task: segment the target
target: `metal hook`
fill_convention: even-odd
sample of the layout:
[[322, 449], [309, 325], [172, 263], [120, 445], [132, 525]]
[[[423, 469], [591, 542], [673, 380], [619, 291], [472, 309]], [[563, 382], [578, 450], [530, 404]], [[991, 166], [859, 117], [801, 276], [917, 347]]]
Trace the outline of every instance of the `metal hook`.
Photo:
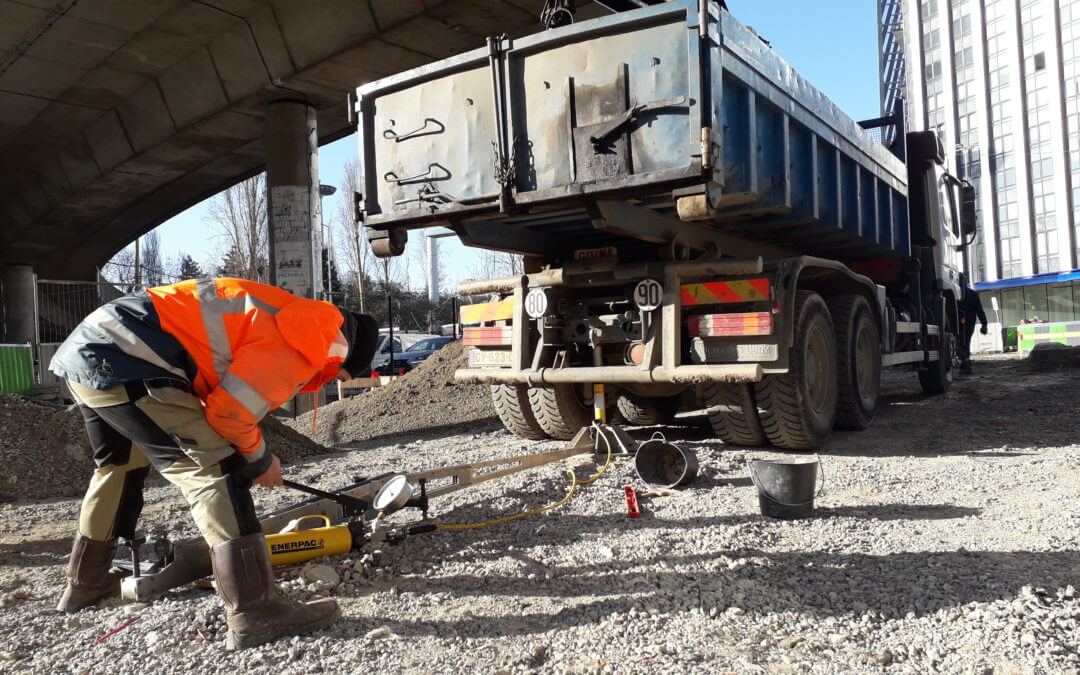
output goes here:
[[[424, 179], [429, 180], [445, 180], [450, 178], [450, 172], [444, 167], [437, 163], [430, 163], [428, 167], [427, 171], [423, 173], [401, 178], [397, 177], [393, 171], [386, 172], [383, 177], [384, 181], [394, 183], [401, 185], [411, 182], [418, 182]], [[430, 177], [435, 169], [441, 169], [445, 174], [445, 176], [437, 177]]]
[[[399, 134], [392, 129], [384, 129], [383, 134], [384, 138], [388, 139], [392, 139], [396, 142], [400, 142], [417, 136], [441, 133], [445, 130], [445, 126], [440, 122], [433, 118], [425, 118], [423, 126], [419, 128], [405, 133]], [[432, 131], [426, 131], [429, 123], [435, 124], [438, 128]]]

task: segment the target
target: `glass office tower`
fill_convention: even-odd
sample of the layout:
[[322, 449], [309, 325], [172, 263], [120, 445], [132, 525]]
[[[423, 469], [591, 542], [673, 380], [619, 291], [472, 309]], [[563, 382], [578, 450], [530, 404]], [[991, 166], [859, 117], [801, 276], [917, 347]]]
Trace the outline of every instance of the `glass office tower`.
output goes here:
[[[1080, 101], [1080, 0], [878, 0], [882, 114], [889, 114], [898, 100], [904, 103], [909, 129], [937, 129], [946, 148], [951, 172], [970, 180], [978, 192], [979, 235], [969, 254], [969, 276], [984, 296], [988, 313], [1005, 325], [1016, 325], [1024, 319], [1051, 321], [1080, 320]], [[997, 315], [992, 314], [990, 297], [996, 298]]]

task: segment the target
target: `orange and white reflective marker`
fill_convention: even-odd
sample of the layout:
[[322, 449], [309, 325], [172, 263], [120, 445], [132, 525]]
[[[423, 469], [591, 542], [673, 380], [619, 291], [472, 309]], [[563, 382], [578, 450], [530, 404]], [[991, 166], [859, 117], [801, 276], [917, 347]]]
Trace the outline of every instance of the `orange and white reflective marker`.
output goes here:
[[687, 333], [692, 337], [764, 336], [772, 334], [774, 325], [773, 316], [770, 312], [745, 312], [735, 313], [699, 315], [688, 317]]

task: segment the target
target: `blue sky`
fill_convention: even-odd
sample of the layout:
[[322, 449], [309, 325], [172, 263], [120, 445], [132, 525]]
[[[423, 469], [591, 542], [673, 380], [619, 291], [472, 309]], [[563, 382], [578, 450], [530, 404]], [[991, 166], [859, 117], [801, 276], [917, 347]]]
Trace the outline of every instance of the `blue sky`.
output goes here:
[[[774, 49], [854, 119], [872, 118], [878, 115], [877, 48], [875, 17], [876, 3], [872, 0], [827, 0], [823, 2], [810, 2], [806, 0], [726, 0], [731, 11], [742, 23], [754, 26], [758, 33], [771, 42]], [[159, 228], [164, 249], [169, 256], [183, 250], [202, 262], [210, 261], [221, 244], [215, 240], [212, 227], [205, 221], [207, 209], [205, 201], [174, 217]], [[321, 182], [339, 186], [342, 181], [342, 166], [356, 154], [355, 138], [350, 136], [321, 148], [319, 160]], [[475, 254], [454, 240], [444, 239], [441, 244], [445, 253], [442, 266], [450, 286], [466, 276], [475, 262]], [[337, 200], [345, 198], [340, 194], [326, 199], [324, 212], [333, 214], [338, 210]], [[413, 285], [418, 288], [423, 286], [419, 265], [413, 263]], [[415, 232], [410, 246], [417, 247], [422, 237]]]

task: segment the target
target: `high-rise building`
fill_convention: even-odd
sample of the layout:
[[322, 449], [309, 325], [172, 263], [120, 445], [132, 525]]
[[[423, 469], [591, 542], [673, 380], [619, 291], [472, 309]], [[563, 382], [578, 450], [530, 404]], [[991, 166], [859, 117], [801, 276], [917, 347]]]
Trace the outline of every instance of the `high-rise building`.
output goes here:
[[1080, 0], [879, 0], [882, 113], [889, 114], [896, 100], [903, 100], [909, 129], [936, 129], [946, 148], [951, 172], [972, 182], [977, 191], [979, 234], [969, 253], [968, 271], [989, 312], [996, 307], [991, 318], [1009, 326], [1037, 318], [1048, 321], [1080, 320], [1080, 77]]

